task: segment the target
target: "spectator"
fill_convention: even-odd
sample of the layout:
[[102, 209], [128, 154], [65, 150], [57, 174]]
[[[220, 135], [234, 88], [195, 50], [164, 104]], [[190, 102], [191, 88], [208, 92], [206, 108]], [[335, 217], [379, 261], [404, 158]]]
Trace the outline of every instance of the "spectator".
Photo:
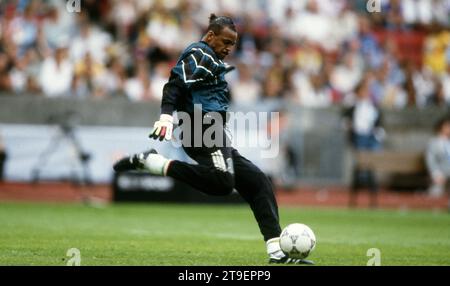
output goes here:
[[441, 83], [443, 91], [443, 95], [445, 99], [446, 104], [449, 105], [450, 105], [450, 64], [447, 64], [447, 68], [446, 73], [444, 73], [441, 77]]
[[150, 80], [150, 76], [148, 70], [147, 64], [144, 62], [137, 64], [133, 71], [132, 77], [128, 78], [125, 83], [124, 88], [125, 93], [128, 98], [132, 101], [142, 101], [151, 100], [152, 98]]
[[323, 55], [316, 46], [311, 43], [307, 41], [304, 41], [294, 55], [296, 63], [300, 69], [304, 72], [308, 74], [317, 74], [322, 67], [324, 59]]
[[309, 41], [316, 44], [321, 45], [327, 49], [331, 50], [335, 48], [334, 43], [335, 42], [329, 41], [333, 39], [332, 30], [332, 23], [329, 17], [325, 15], [320, 13], [318, 5], [316, 0], [309, 0], [306, 10], [302, 13], [299, 14], [295, 23], [295, 30], [296, 32], [294, 36], [300, 37]]
[[383, 54], [381, 49], [373, 33], [372, 24], [367, 17], [359, 16], [359, 33], [358, 37], [360, 44], [360, 53], [364, 60], [367, 67], [370, 69], [378, 68], [381, 64], [383, 59]]
[[26, 57], [22, 57], [21, 59], [17, 60], [17, 61], [14, 65], [9, 74], [10, 89], [16, 93], [20, 93], [25, 91], [27, 83], [27, 77], [26, 70], [27, 64]]
[[61, 41], [69, 41], [74, 29], [73, 19], [70, 18], [70, 13], [66, 13], [65, 9], [62, 11], [55, 7], [51, 7], [48, 13], [48, 17], [42, 21], [41, 31], [43, 38], [44, 36], [45, 43], [42, 43], [46, 46], [51, 50], [55, 49]]
[[350, 4], [346, 1], [342, 2], [343, 7], [339, 14], [335, 17], [332, 29], [333, 29], [332, 33], [336, 38], [337, 42], [341, 44], [350, 42], [357, 37], [359, 31], [358, 24], [358, 16], [354, 11], [350, 9]]
[[103, 65], [99, 62], [95, 61], [92, 57], [88, 51], [82, 60], [76, 63], [74, 70], [75, 75], [74, 80], [75, 95], [80, 98], [86, 97], [90, 95], [93, 97], [102, 97], [106, 96], [105, 91], [106, 93], [105, 85], [103, 82], [105, 73], [105, 69]]
[[2, 182], [4, 178], [4, 168], [7, 157], [6, 149], [5, 148], [2, 141], [2, 139], [0, 136], [0, 182]]
[[432, 197], [440, 197], [444, 195], [447, 181], [450, 176], [450, 118], [446, 117], [438, 121], [435, 127], [435, 136], [429, 141], [426, 153], [426, 162], [428, 170], [432, 180], [432, 183], [427, 193]]
[[161, 101], [163, 93], [163, 89], [170, 75], [170, 68], [167, 62], [158, 62], [155, 66], [152, 73], [150, 81], [151, 81], [151, 85], [150, 90], [152, 99], [157, 101]]
[[435, 96], [436, 90], [436, 82], [434, 79], [434, 75], [430, 69], [423, 68], [420, 70], [415, 68], [413, 75], [413, 83], [416, 94], [416, 103], [418, 108], [423, 108], [431, 105]]
[[407, 95], [405, 90], [403, 90], [402, 85], [398, 84], [392, 76], [392, 72], [390, 67], [393, 63], [386, 61], [383, 65], [375, 74], [376, 76], [371, 87], [374, 94], [374, 99], [377, 104], [383, 107], [393, 109], [401, 109], [405, 107], [407, 103]]
[[[380, 0], [382, 13], [367, 13], [367, 0], [260, 0], [234, 1], [218, 0], [208, 1], [192, 0], [184, 1], [106, 0], [98, 1], [88, 0], [80, 13], [67, 13], [65, 1], [0, 1], [0, 89], [18, 92], [38, 91], [41, 84], [40, 66], [48, 66], [49, 59], [60, 42], [66, 42], [69, 49], [68, 64], [77, 67], [74, 81], [75, 93], [104, 98], [106, 93], [124, 93], [125, 87], [124, 67], [132, 67], [138, 62], [147, 61], [156, 70], [159, 62], [173, 63], [181, 48], [198, 37], [204, 28], [198, 23], [213, 10], [231, 14], [237, 21], [240, 37], [235, 58], [230, 58], [230, 64], [241, 62], [251, 66], [256, 72], [251, 86], [253, 94], [255, 84], [260, 85], [258, 99], [280, 97], [284, 100], [297, 99], [299, 85], [314, 87], [314, 93], [322, 93], [331, 88], [333, 105], [341, 103], [341, 98], [352, 91], [365, 72], [381, 74], [388, 61], [388, 72], [375, 95], [382, 90], [389, 90], [389, 96], [379, 96], [383, 106], [399, 108], [405, 106], [403, 98], [404, 88], [408, 95], [407, 105], [421, 108], [444, 101], [448, 102], [449, 95], [446, 77], [450, 56], [450, 35], [448, 31], [450, 6], [448, 0]], [[82, 80], [78, 68], [88, 53], [94, 66], [113, 66], [115, 71], [105, 70], [99, 77], [97, 72], [85, 74]], [[151, 93], [157, 96], [163, 73], [157, 73]], [[409, 50], [409, 42], [416, 47], [422, 47], [422, 32], [426, 37], [424, 49]], [[416, 67], [402, 70], [403, 60], [416, 63]], [[411, 31], [406, 38], [402, 31], [405, 27]], [[95, 83], [89, 89], [83, 82]], [[294, 82], [300, 74], [302, 78], [299, 83]], [[388, 42], [384, 40], [386, 33], [390, 34]]]
[[177, 43], [177, 47], [178, 49], [182, 49], [191, 43], [194, 42], [199, 41], [197, 40], [201, 38], [201, 31], [192, 18], [188, 17], [183, 17], [181, 20], [180, 26], [183, 30], [180, 34]]
[[384, 137], [384, 131], [381, 125], [381, 111], [372, 101], [369, 87], [371, 78], [367, 77], [362, 80], [356, 88], [356, 99], [353, 105], [345, 111], [345, 118], [348, 120], [350, 136], [350, 141], [356, 150], [362, 150], [377, 151], [381, 149], [381, 143]]
[[69, 60], [67, 56], [67, 49], [65, 45], [61, 45], [54, 51], [54, 55], [49, 57], [45, 59], [42, 65], [40, 73], [40, 83], [42, 90], [46, 96], [51, 97], [65, 97], [70, 96], [70, 92], [74, 73], [74, 69], [72, 64]]
[[79, 35], [74, 38], [70, 43], [70, 54], [71, 60], [76, 62], [81, 60], [85, 57], [86, 53], [90, 53], [94, 61], [104, 64], [107, 60], [107, 56], [106, 48], [110, 45], [111, 41], [110, 35], [98, 28], [92, 25], [88, 22], [82, 24], [80, 24], [80, 28]]
[[444, 73], [446, 69], [447, 64], [447, 49], [450, 45], [450, 31], [441, 31], [434, 34], [429, 35], [426, 39], [425, 43], [424, 60], [424, 66], [429, 69], [435, 74], [440, 75]]
[[[351, 145], [355, 151], [374, 152], [381, 150], [381, 143], [384, 137], [384, 130], [381, 124], [381, 113], [378, 107], [371, 101], [369, 85], [371, 80], [367, 77], [356, 87], [356, 100], [354, 104], [344, 112], [345, 123], [349, 133], [349, 137]], [[371, 193], [371, 205], [373, 208], [376, 204], [376, 194], [378, 190], [377, 182], [374, 173], [368, 170], [360, 169], [356, 166], [353, 171], [350, 202], [351, 207], [355, 204], [356, 194], [357, 190], [362, 187], [368, 186]]]
[[37, 16], [36, 6], [31, 3], [24, 10], [23, 14], [19, 13], [10, 24], [11, 34], [13, 41], [18, 47], [18, 54], [19, 56], [23, 55], [28, 48], [32, 46], [36, 43], [38, 33]]
[[102, 83], [106, 93], [110, 96], [115, 96], [121, 93], [123, 93], [125, 80], [126, 80], [126, 73], [124, 67], [120, 61], [118, 57], [113, 58], [107, 63], [104, 75], [102, 77]]
[[277, 60], [269, 69], [266, 74], [266, 76], [263, 82], [263, 94], [265, 98], [270, 99], [276, 99], [283, 98], [285, 94], [286, 82], [283, 66], [280, 60]]
[[[168, 11], [163, 8], [152, 12], [151, 17], [148, 23], [147, 29], [147, 33], [154, 42], [155, 42], [164, 50], [172, 51], [176, 48], [180, 49], [178, 45], [179, 40], [181, 33], [179, 25], [178, 27], [178, 22], [174, 15]], [[165, 37], [161, 37], [162, 34]]]
[[361, 81], [363, 73], [363, 68], [361, 59], [359, 55], [355, 53], [349, 53], [343, 56], [343, 62], [335, 67], [331, 75], [331, 83], [333, 87], [337, 91], [342, 94], [347, 94], [354, 90], [358, 83]]
[[261, 93], [261, 87], [259, 83], [255, 78], [251, 68], [245, 64], [241, 64], [238, 69], [239, 76], [237, 81], [233, 82], [231, 86], [231, 92], [234, 103], [239, 105], [242, 104], [253, 104], [257, 102]]
[[128, 36], [131, 27], [133, 23], [137, 20], [138, 16], [136, 4], [134, 0], [123, 0], [115, 2], [114, 8], [112, 12], [112, 16], [117, 27], [118, 33], [120, 39], [126, 39]]
[[332, 104], [332, 98], [331, 89], [324, 84], [324, 76], [322, 73], [310, 75], [300, 73], [296, 73], [296, 80], [293, 82], [297, 90], [297, 95], [299, 104], [305, 107], [314, 108], [327, 107]]

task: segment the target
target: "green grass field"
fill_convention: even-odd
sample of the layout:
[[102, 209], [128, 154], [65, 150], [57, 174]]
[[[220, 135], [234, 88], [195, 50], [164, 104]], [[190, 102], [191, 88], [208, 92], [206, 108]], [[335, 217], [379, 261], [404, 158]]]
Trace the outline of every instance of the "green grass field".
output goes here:
[[[150, 204], [128, 204], [112, 205], [100, 208], [71, 204], [42, 204], [0, 203], [0, 265], [65, 265], [70, 257], [66, 256], [67, 249], [78, 248], [81, 253], [81, 265], [266, 265], [265, 245], [262, 240], [252, 214], [246, 206]], [[450, 215], [446, 213], [424, 212], [413, 212], [302, 208], [280, 208], [282, 226], [298, 221], [307, 224], [316, 232], [317, 247], [310, 257], [318, 265], [366, 265], [368, 260], [367, 249], [378, 248], [381, 252], [381, 265], [450, 265]]]

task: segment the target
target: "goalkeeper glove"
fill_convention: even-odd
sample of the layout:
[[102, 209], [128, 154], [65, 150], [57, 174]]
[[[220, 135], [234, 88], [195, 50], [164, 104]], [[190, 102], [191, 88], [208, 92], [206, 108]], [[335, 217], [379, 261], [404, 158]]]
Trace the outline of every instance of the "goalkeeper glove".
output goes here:
[[163, 142], [163, 139], [170, 141], [172, 137], [173, 127], [173, 118], [171, 115], [165, 114], [161, 114], [159, 121], [155, 122], [153, 130], [149, 137], [153, 139], [158, 139]]

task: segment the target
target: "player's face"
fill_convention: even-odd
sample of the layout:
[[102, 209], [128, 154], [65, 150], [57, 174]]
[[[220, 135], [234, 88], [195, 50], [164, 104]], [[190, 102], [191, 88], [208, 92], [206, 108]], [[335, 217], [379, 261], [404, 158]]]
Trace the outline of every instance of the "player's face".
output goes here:
[[236, 44], [237, 38], [237, 33], [229, 28], [225, 26], [219, 34], [215, 34], [211, 31], [209, 31], [208, 36], [208, 43], [213, 50], [220, 59], [223, 59], [230, 54], [233, 48]]

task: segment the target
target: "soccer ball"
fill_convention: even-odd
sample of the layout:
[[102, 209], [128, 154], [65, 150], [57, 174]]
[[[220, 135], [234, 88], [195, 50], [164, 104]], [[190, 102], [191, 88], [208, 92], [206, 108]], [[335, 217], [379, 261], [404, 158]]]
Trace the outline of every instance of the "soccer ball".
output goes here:
[[291, 258], [299, 259], [303, 259], [307, 257], [314, 249], [316, 244], [316, 239], [315, 235], [311, 229], [307, 225], [299, 223], [295, 223], [289, 225], [284, 228], [281, 234], [280, 239], [280, 246], [282, 251]]

